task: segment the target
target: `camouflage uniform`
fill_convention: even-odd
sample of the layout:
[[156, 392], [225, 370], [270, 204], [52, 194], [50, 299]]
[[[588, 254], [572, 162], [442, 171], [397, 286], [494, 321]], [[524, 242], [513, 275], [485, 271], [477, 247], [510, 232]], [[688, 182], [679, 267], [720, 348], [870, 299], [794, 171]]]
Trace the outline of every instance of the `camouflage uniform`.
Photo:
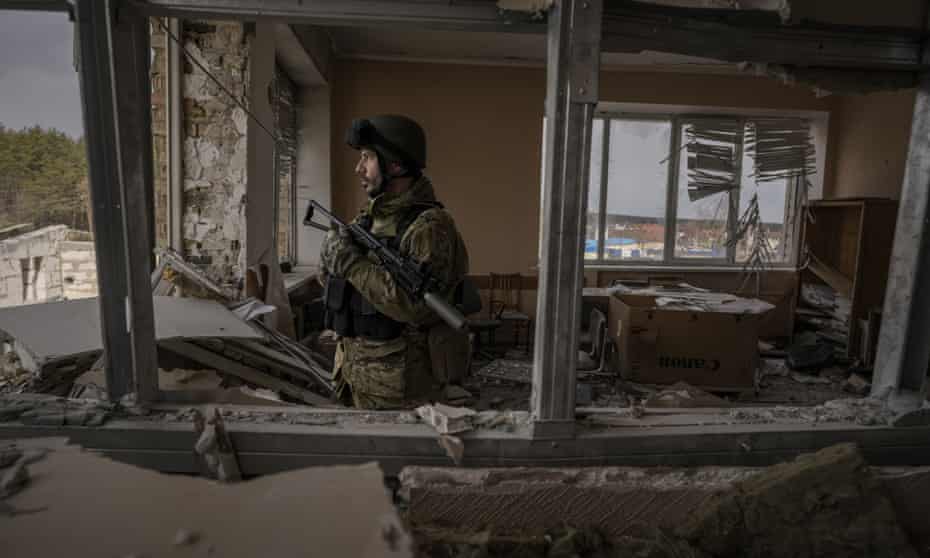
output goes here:
[[[390, 274], [370, 255], [351, 264], [344, 276], [358, 292], [381, 313], [394, 320], [407, 324], [403, 334], [393, 340], [381, 341], [357, 337], [343, 337], [337, 347], [335, 373], [341, 389], [350, 387], [355, 407], [381, 409], [402, 407], [415, 400], [430, 397], [445, 381], [440, 370], [432, 370], [429, 347], [452, 343], [444, 333], [440, 319], [420, 300], [413, 300], [399, 287]], [[464, 243], [450, 214], [439, 206], [422, 211], [407, 227], [400, 241], [399, 250], [402, 255], [427, 264], [431, 273], [443, 287], [441, 294], [451, 302], [456, 288], [468, 271], [468, 257]], [[370, 216], [372, 222], [371, 233], [383, 241], [396, 237], [398, 228], [414, 206], [421, 204], [437, 204], [433, 188], [428, 178], [420, 176], [407, 191], [400, 193], [383, 193], [370, 200], [359, 217]], [[461, 358], [467, 359], [467, 349], [457, 342], [455, 350]]]

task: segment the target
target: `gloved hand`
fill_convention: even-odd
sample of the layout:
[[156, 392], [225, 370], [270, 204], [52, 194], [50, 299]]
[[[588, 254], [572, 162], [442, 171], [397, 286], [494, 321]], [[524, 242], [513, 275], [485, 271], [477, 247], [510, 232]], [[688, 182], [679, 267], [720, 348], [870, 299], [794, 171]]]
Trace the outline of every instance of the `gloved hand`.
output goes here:
[[359, 248], [355, 243], [347, 229], [338, 227], [330, 229], [324, 240], [321, 251], [321, 265], [326, 273], [339, 277], [344, 277], [354, 265], [364, 258]]

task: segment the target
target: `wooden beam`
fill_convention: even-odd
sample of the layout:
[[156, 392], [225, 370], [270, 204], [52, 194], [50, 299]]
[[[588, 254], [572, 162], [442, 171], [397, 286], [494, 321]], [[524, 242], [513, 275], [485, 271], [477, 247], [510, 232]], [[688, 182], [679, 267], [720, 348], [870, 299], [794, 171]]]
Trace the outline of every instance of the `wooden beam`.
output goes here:
[[546, 149], [542, 244], [537, 303], [532, 396], [531, 407], [534, 423], [534, 435], [547, 438], [572, 437], [574, 429], [577, 342], [583, 280], [583, 245], [587, 199], [588, 173], [592, 118], [598, 95], [602, 0], [567, 0], [556, 5], [549, 13], [549, 46], [547, 63], [546, 132]]

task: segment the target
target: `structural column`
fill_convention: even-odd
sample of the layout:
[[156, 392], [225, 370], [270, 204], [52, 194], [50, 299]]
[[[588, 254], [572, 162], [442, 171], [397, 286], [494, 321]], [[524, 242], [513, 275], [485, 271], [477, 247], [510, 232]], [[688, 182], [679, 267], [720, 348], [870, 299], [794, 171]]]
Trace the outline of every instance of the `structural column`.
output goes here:
[[591, 126], [598, 93], [602, 0], [563, 0], [555, 3], [549, 12], [546, 114], [546, 157], [544, 174], [542, 259], [540, 263], [534, 357], [532, 407], [534, 437], [553, 438], [572, 437], [574, 432], [577, 345], [583, 281], [583, 250], [586, 222]]
[[899, 411], [918, 409], [925, 399], [927, 374], [930, 363], [930, 253], [930, 134], [930, 71], [924, 71], [921, 76], [914, 106], [907, 162], [901, 195], [883, 311], [873, 383], [872, 395], [887, 396], [892, 407]]
[[152, 160], [149, 69], [149, 39], [148, 20], [123, 3], [118, 14], [113, 0], [77, 0], [75, 7], [80, 63], [79, 72], [88, 162], [99, 289], [100, 313], [108, 394], [114, 400], [134, 390], [143, 401], [157, 398], [157, 368], [154, 335], [154, 320], [150, 281], [152, 245]]

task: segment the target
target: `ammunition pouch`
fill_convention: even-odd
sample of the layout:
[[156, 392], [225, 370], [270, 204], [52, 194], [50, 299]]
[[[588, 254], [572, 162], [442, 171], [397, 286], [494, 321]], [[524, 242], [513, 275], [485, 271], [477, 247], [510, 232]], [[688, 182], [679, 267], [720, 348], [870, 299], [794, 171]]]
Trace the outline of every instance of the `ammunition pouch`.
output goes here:
[[404, 323], [396, 321], [381, 313], [354, 288], [348, 280], [338, 277], [330, 277], [327, 282], [324, 295], [325, 304], [324, 327], [332, 330], [341, 336], [348, 337], [362, 337], [367, 339], [383, 341], [395, 339], [401, 335], [406, 327]]

